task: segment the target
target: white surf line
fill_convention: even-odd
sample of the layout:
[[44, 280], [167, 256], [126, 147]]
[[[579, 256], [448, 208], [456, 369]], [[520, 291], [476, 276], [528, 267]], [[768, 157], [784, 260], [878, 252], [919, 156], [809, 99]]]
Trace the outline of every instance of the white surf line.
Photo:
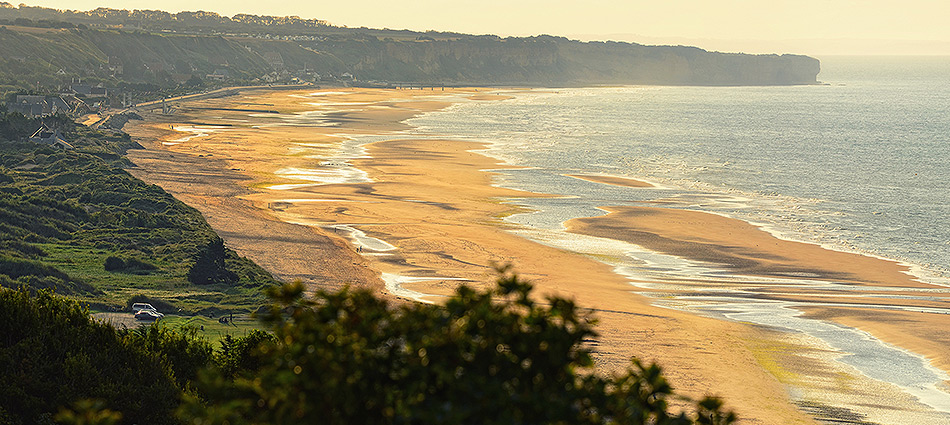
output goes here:
[[[950, 287], [950, 277], [943, 277], [918, 264], [881, 255], [864, 248], [857, 247], [836, 235], [826, 238], [818, 238], [814, 232], [809, 232], [800, 224], [809, 223], [805, 219], [813, 214], [826, 215], [836, 215], [840, 212], [815, 210], [799, 207], [803, 205], [814, 205], [820, 203], [820, 199], [775, 195], [767, 195], [735, 189], [726, 189], [716, 186], [694, 181], [664, 180], [665, 184], [648, 178], [618, 176], [617, 177], [631, 178], [658, 185], [657, 189], [681, 190], [685, 192], [665, 197], [681, 205], [673, 209], [702, 212], [744, 221], [781, 240], [815, 245], [833, 251], [861, 255], [896, 263], [909, 269], [903, 273], [922, 283]], [[746, 212], [760, 210], [771, 212], [765, 216], [749, 214]], [[611, 175], [602, 172], [589, 175]], [[720, 211], [720, 209], [734, 210], [728, 212]]]
[[294, 190], [309, 187], [316, 187], [322, 185], [319, 183], [305, 183], [301, 184], [297, 183], [293, 183], [291, 184], [279, 184], [275, 185], [265, 186], [265, 188], [270, 190], [285, 191]]
[[[849, 366], [861, 375], [883, 383], [890, 384], [934, 410], [935, 414], [946, 415], [946, 420], [950, 421], [950, 394], [941, 389], [950, 377], [924, 357], [911, 351], [881, 341], [867, 332], [828, 321], [804, 318], [802, 312], [794, 308], [803, 306], [867, 308], [940, 314], [948, 314], [948, 309], [924, 307], [851, 303], [832, 303], [781, 301], [744, 296], [748, 292], [741, 289], [708, 288], [695, 286], [676, 288], [677, 284], [665, 284], [663, 290], [684, 289], [700, 292], [706, 295], [691, 295], [687, 293], [667, 293], [668, 298], [653, 298], [656, 305], [725, 318], [742, 323], [753, 323], [811, 336], [839, 353], [833, 361]], [[847, 408], [864, 413], [871, 413], [858, 404]], [[889, 406], [886, 401], [869, 402], [868, 406], [879, 402], [881, 406]], [[832, 400], [823, 400], [825, 404], [836, 405]], [[720, 294], [713, 297], [710, 293]]]
[[[746, 222], [780, 240], [813, 245], [832, 251], [864, 256], [895, 263], [908, 269], [902, 272], [918, 282], [939, 286], [950, 287], [950, 277], [940, 276], [923, 266], [903, 260], [889, 257], [855, 246], [838, 234], [832, 234], [825, 238], [819, 238], [814, 230], [810, 232], [800, 224], [807, 223], [806, 219], [816, 214], [823, 215], [837, 215], [842, 213], [835, 211], [825, 211], [803, 208], [799, 205], [812, 205], [822, 202], [818, 199], [787, 196], [757, 194], [735, 189], [725, 191], [715, 186], [703, 189], [710, 192], [683, 193], [668, 197], [683, 204], [682, 210], [703, 212]], [[771, 212], [772, 217], [759, 215], [749, 215], [742, 212], [758, 210]], [[697, 190], [673, 185], [672, 189]], [[734, 212], [716, 211], [720, 208], [734, 209]], [[757, 205], [768, 205], [764, 208], [758, 208]]]
[[362, 231], [354, 228], [355, 224], [336, 224], [332, 225], [321, 226], [323, 227], [346, 232], [351, 240], [355, 242], [358, 246], [377, 252], [387, 252], [396, 250], [398, 248], [381, 239], [369, 236]]
[[365, 171], [349, 166], [348, 164], [342, 165], [336, 163], [333, 165], [329, 165], [318, 168], [285, 167], [275, 171], [274, 174], [279, 177], [292, 180], [302, 180], [322, 184], [364, 183], [372, 182]]
[[[633, 190], [646, 190], [657, 191], [672, 190], [673, 188], [659, 183], [649, 178], [617, 174], [601, 173], [585, 173], [581, 172], [575, 173], [565, 173], [560, 174], [560, 176], [583, 181], [593, 184], [604, 185], [615, 187], [627, 188]], [[628, 186], [589, 180], [583, 177], [607, 177], [623, 179], [645, 183], [649, 185], [644, 187]]]
[[293, 198], [289, 199], [277, 199], [270, 202], [275, 203], [289, 203], [293, 204], [298, 203], [314, 203], [331, 202], [335, 203], [340, 202], [360, 202], [358, 203], [369, 202], [367, 201], [363, 201], [343, 199], [314, 198]]
[[181, 138], [172, 140], [168, 142], [162, 142], [166, 145], [169, 145], [187, 142], [195, 138], [201, 137], [205, 137], [213, 133], [228, 128], [223, 126], [173, 126], [172, 129], [179, 132], [186, 133], [192, 133]]
[[443, 281], [447, 280], [456, 281], [468, 281], [468, 279], [447, 277], [418, 277], [406, 276], [393, 273], [382, 273], [381, 277], [385, 283], [385, 287], [391, 294], [412, 299], [416, 301], [428, 304], [433, 304], [435, 303], [427, 298], [434, 297], [445, 297], [440, 295], [427, 294], [404, 288], [402, 284], [429, 281]]
[[[749, 300], [745, 303], [737, 302], [731, 298], [720, 298], [718, 303], [694, 306], [698, 308], [718, 313], [737, 322], [748, 322], [800, 332], [819, 339], [841, 354], [837, 360], [854, 368], [862, 374], [875, 380], [892, 384], [939, 412], [950, 413], [950, 394], [940, 389], [944, 382], [950, 379], [950, 375], [935, 367], [924, 357], [910, 351], [886, 343], [875, 338], [868, 332], [826, 321], [802, 318], [803, 313], [794, 308], [799, 303], [758, 300]], [[717, 301], [715, 297], [707, 297], [707, 301]]]
[[[847, 298], [893, 300], [906, 300], [940, 302], [950, 301], [950, 298], [927, 296], [872, 294], [850, 294], [843, 291], [836, 291], [840, 293], [795, 291], [797, 292], [787, 292], [773, 291], [771, 287], [763, 286], [742, 287], [742, 290], [750, 294], [762, 298], [774, 299], [774, 297], [787, 296], [807, 298]], [[895, 309], [943, 314], [950, 314], [950, 307], [929, 307], [923, 306], [919, 307], [904, 305], [882, 304], [867, 304], [868, 308]], [[853, 306], [866, 306], [862, 303], [835, 303], [815, 301], [815, 305]]]
[[[309, 93], [305, 96], [314, 97], [320, 96], [337, 95], [341, 95], [348, 94], [347, 92], [335, 91], [318, 91], [320, 92], [315, 92]], [[302, 97], [304, 96], [296, 95], [292, 95], [290, 96], [297, 97]]]
[[[441, 298], [442, 296], [415, 291], [404, 288], [402, 284], [429, 281], [468, 281], [468, 279], [449, 277], [419, 277], [407, 276], [394, 273], [381, 273], [381, 278], [384, 282], [386, 290], [394, 295], [429, 304], [434, 304], [433, 297]], [[355, 228], [356, 224], [335, 224], [322, 227], [346, 232], [349, 239], [362, 248], [373, 252], [366, 252], [361, 249], [361, 255], [378, 255], [397, 250], [395, 246], [381, 239], [369, 236], [362, 231]]]
[[[554, 230], [523, 227], [519, 225], [519, 228], [509, 230], [509, 232], [542, 244], [578, 253], [615, 267], [628, 267], [621, 274], [629, 278], [636, 286], [641, 282], [662, 282], [677, 278], [689, 280], [704, 278], [714, 278], [718, 280], [730, 280], [738, 282], [745, 282], [749, 279], [735, 277], [729, 271], [714, 264], [691, 260], [647, 250], [639, 246], [622, 241], [577, 234]], [[765, 278], [773, 282], [797, 283], [799, 280], [775, 278]]]
[[887, 257], [859, 248], [846, 246], [840, 243], [832, 242], [819, 242], [808, 240], [802, 232], [797, 232], [793, 229], [787, 231], [781, 224], [775, 223], [758, 222], [750, 219], [712, 211], [702, 211], [725, 217], [744, 221], [768, 233], [774, 237], [781, 240], [815, 245], [831, 251], [854, 254], [894, 263], [908, 269], [900, 272], [909, 276], [915, 281], [932, 285], [950, 288], [950, 278], [939, 276], [922, 266], [905, 261]]

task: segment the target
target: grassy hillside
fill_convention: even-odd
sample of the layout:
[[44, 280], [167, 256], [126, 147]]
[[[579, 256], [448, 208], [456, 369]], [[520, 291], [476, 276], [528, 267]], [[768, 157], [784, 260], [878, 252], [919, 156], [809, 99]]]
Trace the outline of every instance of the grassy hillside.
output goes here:
[[149, 300], [166, 311], [201, 312], [224, 311], [246, 312], [255, 309], [264, 302], [262, 288], [276, 283], [269, 274], [251, 262], [224, 248], [220, 240], [198, 212], [178, 201], [159, 187], [137, 180], [121, 168], [127, 165], [120, 155], [124, 150], [137, 147], [126, 135], [109, 135], [71, 124], [65, 119], [54, 120], [78, 148], [74, 150], [61, 150], [18, 140], [40, 124], [16, 114], [0, 117], [0, 255], [0, 285], [10, 287], [52, 288], [57, 292], [101, 306], [125, 306], [133, 300]]
[[[34, 88], [38, 82], [43, 87], [57, 86], [71, 78], [77, 77], [86, 70], [98, 69], [99, 65], [108, 61], [108, 57], [90, 42], [67, 30], [53, 30], [32, 32], [18, 31], [0, 27], [0, 91], [11, 91], [27, 88]], [[69, 70], [67, 75], [57, 75], [60, 69]]]

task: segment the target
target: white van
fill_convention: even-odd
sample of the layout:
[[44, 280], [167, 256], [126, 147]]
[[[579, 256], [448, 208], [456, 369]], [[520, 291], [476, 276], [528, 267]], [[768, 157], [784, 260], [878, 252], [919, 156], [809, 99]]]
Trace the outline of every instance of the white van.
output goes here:
[[145, 303], [134, 303], [132, 306], [132, 310], [134, 313], [138, 313], [139, 311], [146, 310], [157, 312], [157, 308], [156, 310], [151, 304]]

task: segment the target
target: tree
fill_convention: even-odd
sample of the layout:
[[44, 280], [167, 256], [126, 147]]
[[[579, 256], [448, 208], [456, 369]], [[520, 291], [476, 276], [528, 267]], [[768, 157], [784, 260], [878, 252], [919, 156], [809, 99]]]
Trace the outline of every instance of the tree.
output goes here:
[[105, 408], [103, 400], [82, 399], [73, 404], [72, 408], [62, 408], [55, 417], [56, 421], [61, 424], [68, 425], [115, 425], [122, 417], [121, 413]]
[[197, 378], [198, 371], [212, 364], [213, 356], [212, 346], [206, 341], [198, 337], [196, 328], [188, 328], [177, 330], [170, 329], [159, 322], [150, 326], [140, 327], [123, 332], [126, 344], [140, 348], [146, 352], [159, 358], [169, 369], [179, 388], [184, 388]]
[[200, 376], [197, 386], [205, 398], [188, 394], [178, 414], [184, 422], [212, 424], [353, 423], [525, 424], [529, 423], [628, 424], [729, 424], [736, 416], [723, 411], [715, 398], [699, 401], [692, 416], [668, 413], [666, 399], [673, 394], [657, 365], [645, 366], [636, 361], [627, 373], [613, 378], [596, 375], [584, 340], [595, 336], [591, 319], [566, 298], [548, 297], [539, 303], [531, 295], [532, 286], [503, 268], [496, 287], [482, 292], [464, 286], [443, 306], [414, 303], [393, 305], [365, 290], [321, 291], [306, 299], [301, 284], [286, 285], [272, 293], [273, 304], [263, 318], [274, 334], [277, 342], [262, 340], [256, 351], [260, 367], [230, 376], [211, 370]]
[[199, 251], [196, 256], [194, 264], [188, 273], [188, 279], [191, 283], [198, 284], [227, 283], [234, 283], [239, 277], [227, 268], [225, 260], [226, 260], [227, 252], [222, 239], [218, 237], [213, 237], [205, 246], [199, 247]]
[[275, 337], [271, 334], [260, 330], [253, 329], [246, 336], [237, 338], [227, 335], [220, 341], [221, 347], [215, 354], [214, 362], [226, 378], [233, 379], [236, 375], [252, 371], [256, 371], [260, 369], [267, 357], [261, 355], [261, 349], [265, 343], [269, 345], [276, 343]]

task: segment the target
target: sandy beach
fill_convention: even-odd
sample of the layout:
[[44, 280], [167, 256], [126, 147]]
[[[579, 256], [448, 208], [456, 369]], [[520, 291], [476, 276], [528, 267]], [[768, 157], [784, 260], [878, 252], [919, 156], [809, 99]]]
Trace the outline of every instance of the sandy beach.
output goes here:
[[[125, 129], [147, 149], [129, 152], [134, 175], [162, 187], [201, 212], [231, 248], [255, 261], [283, 280], [301, 280], [313, 288], [337, 288], [346, 284], [366, 286], [393, 297], [436, 303], [462, 282], [484, 286], [492, 280], [493, 264], [511, 263], [521, 275], [535, 283], [540, 293], [569, 296], [596, 315], [600, 335], [594, 345], [598, 368], [607, 374], [625, 367], [631, 357], [661, 363], [674, 387], [687, 396], [718, 395], [749, 424], [815, 423], [802, 409], [818, 415], [823, 406], [794, 406], [787, 385], [812, 385], [817, 391], [892, 392], [856, 377], [843, 383], [840, 372], [827, 368], [827, 351], [767, 328], [657, 306], [605, 263], [516, 235], [504, 217], [522, 210], [501, 200], [513, 197], [549, 196], [493, 187], [491, 170], [507, 166], [477, 152], [485, 145], [460, 140], [411, 138], [405, 119], [462, 101], [491, 102], [510, 98], [505, 92], [465, 89], [425, 90], [332, 89], [295, 91], [250, 91], [238, 96], [176, 104], [174, 114], [142, 113], [146, 120], [131, 122]], [[607, 215], [567, 222], [569, 232], [630, 242], [654, 251], [722, 266], [737, 276], [777, 278], [802, 277], [843, 286], [864, 287], [859, 296], [819, 286], [808, 291], [756, 285], [754, 296], [772, 300], [811, 300], [806, 315], [865, 330], [880, 340], [930, 358], [938, 368], [950, 371], [950, 338], [940, 332], [949, 316], [919, 311], [841, 307], [842, 302], [920, 307], [946, 307], [946, 298], [909, 296], [932, 287], [912, 278], [905, 266], [889, 261], [780, 239], [749, 223], [708, 213], [653, 206], [604, 206]], [[651, 184], [615, 176], [571, 175], [587, 181], [642, 190]], [[378, 141], [360, 147], [348, 142], [351, 137], [379, 136]], [[803, 375], [826, 374], [826, 382], [800, 382]], [[744, 284], [731, 279], [721, 285], [736, 288]]]

